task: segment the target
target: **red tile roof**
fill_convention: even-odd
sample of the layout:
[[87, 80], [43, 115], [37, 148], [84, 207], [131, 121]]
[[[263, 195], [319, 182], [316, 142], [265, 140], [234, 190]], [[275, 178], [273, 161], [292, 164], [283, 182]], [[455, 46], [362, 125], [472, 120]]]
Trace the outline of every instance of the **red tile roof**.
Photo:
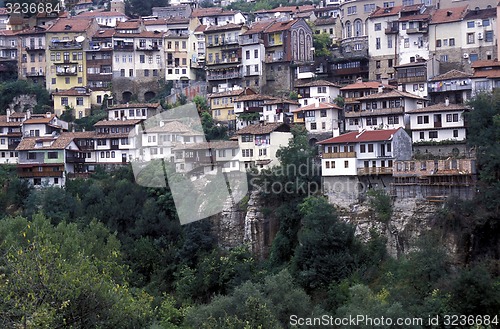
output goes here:
[[283, 131], [288, 132], [290, 131], [290, 126], [284, 123], [264, 123], [262, 124], [250, 125], [243, 128], [237, 131], [236, 134], [240, 135], [244, 134], [259, 135], [268, 134], [279, 129]]
[[116, 29], [137, 29], [141, 26], [140, 21], [136, 20], [127, 20], [129, 21], [121, 22], [117, 22]]
[[312, 5], [303, 5], [301, 6], [282, 6], [272, 9], [268, 10], [264, 9], [256, 11], [256, 13], [280, 13], [287, 12], [294, 13], [303, 12], [314, 11], [316, 6]]
[[194, 32], [196, 33], [197, 32], [204, 32], [206, 30], [207, 26], [205, 25], [200, 25], [198, 26], [197, 26]]
[[[36, 137], [27, 137], [23, 138], [15, 150], [21, 151], [26, 150], [60, 150], [64, 149], [69, 146], [69, 145], [73, 140], [74, 136], [70, 133], [63, 133], [57, 137], [44, 138]], [[36, 141], [52, 141], [51, 146], [46, 146], [36, 147]]]
[[259, 21], [252, 24], [248, 30], [244, 33], [242, 34], [245, 35], [254, 34], [263, 32], [264, 30], [272, 24], [274, 23], [274, 20], [266, 20], [264, 21]]
[[[192, 17], [204, 17], [216, 15], [220, 14], [223, 12], [223, 8], [217, 7], [212, 7], [210, 8], [202, 8], [194, 9], [191, 14]], [[232, 13], [232, 11], [228, 12], [231, 13]]]
[[500, 61], [496, 60], [482, 60], [474, 61], [471, 65], [471, 67], [475, 69], [478, 68], [497, 67], [499, 67], [500, 65]]
[[55, 33], [60, 32], [70, 33], [79, 32], [83, 33], [87, 31], [92, 24], [93, 18], [91, 17], [80, 17], [76, 16], [71, 18], [58, 18], [55, 23], [55, 24], [48, 28], [47, 32]]
[[386, 141], [391, 140], [393, 136], [398, 130], [403, 128], [397, 128], [399, 129], [381, 130], [364, 130], [361, 132], [351, 132], [335, 137], [330, 138], [319, 142], [316, 144], [327, 144], [350, 143], [365, 142], [382, 141]]
[[94, 11], [86, 11], [81, 13], [76, 16], [79, 17], [114, 17], [118, 16], [123, 17], [128, 17], [124, 14], [116, 11], [108, 11], [100, 10], [96, 10]]
[[286, 22], [282, 22], [278, 21], [274, 23], [265, 29], [264, 33], [271, 33], [276, 32], [289, 30], [298, 20], [299, 19], [294, 19]]
[[241, 29], [243, 25], [244, 24], [240, 24], [228, 23], [228, 24], [220, 26], [214, 25], [207, 28], [206, 27], [205, 33], [210, 33], [216, 31], [232, 30]]
[[324, 80], [316, 80], [314, 81], [308, 82], [303, 84], [297, 85], [296, 88], [301, 87], [309, 87], [326, 86], [336, 87], [340, 88], [341, 87], [332, 82]]
[[70, 88], [72, 89], [56, 92], [54, 92], [53, 95], [62, 96], [90, 96], [90, 94], [91, 90], [84, 89], [80, 88]]
[[379, 99], [390, 98], [398, 98], [403, 97], [423, 100], [425, 99], [421, 97], [408, 92], [400, 91], [401, 90], [392, 89], [394, 90], [384, 91], [380, 93], [374, 93], [367, 96], [360, 97], [357, 99], [358, 101], [363, 100]]
[[124, 33], [116, 32], [113, 37], [132, 38], [162, 38], [165, 34], [165, 32], [153, 31], [143, 31], [139, 33]]
[[399, 15], [399, 13], [401, 10], [403, 6], [396, 6], [392, 7], [386, 8], [377, 7], [375, 11], [371, 14], [368, 16], [371, 18], [384, 17], [388, 16], [392, 16]]
[[425, 113], [429, 112], [446, 111], [462, 111], [467, 110], [467, 107], [463, 104], [449, 104], [447, 107], [444, 103], [440, 103], [434, 105], [408, 111], [408, 113]]
[[434, 12], [432, 16], [431, 20], [429, 24], [440, 24], [454, 22], [462, 20], [465, 16], [467, 12], [468, 5], [464, 6], [452, 8], [439, 9]]
[[451, 70], [445, 73], [434, 77], [429, 80], [432, 81], [437, 81], [455, 79], [465, 78], [469, 78], [473, 75], [468, 73], [467, 73], [454, 69]]
[[[0, 115], [0, 127], [5, 127], [9, 126], [20, 127], [22, 124], [23, 123], [19, 121], [17, 122], [7, 122], [7, 116], [5, 115]], [[18, 112], [13, 112], [16, 113]]]
[[111, 38], [115, 33], [116, 32], [114, 28], [112, 29], [101, 29], [97, 31], [96, 32], [92, 37], [93, 39], [100, 38]]

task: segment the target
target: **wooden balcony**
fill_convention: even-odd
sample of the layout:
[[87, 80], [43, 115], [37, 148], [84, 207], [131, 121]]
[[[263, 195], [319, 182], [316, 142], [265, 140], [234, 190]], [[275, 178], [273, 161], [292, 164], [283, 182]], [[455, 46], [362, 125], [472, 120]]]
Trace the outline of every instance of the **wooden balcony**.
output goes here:
[[371, 175], [392, 175], [393, 169], [392, 167], [367, 167], [363, 168], [358, 168], [357, 172], [358, 176]]
[[18, 177], [22, 178], [47, 177], [62, 177], [63, 175], [63, 171], [43, 170], [45, 171], [18, 171]]
[[356, 158], [356, 152], [337, 152], [335, 153], [323, 153], [323, 159], [328, 159], [345, 158]]

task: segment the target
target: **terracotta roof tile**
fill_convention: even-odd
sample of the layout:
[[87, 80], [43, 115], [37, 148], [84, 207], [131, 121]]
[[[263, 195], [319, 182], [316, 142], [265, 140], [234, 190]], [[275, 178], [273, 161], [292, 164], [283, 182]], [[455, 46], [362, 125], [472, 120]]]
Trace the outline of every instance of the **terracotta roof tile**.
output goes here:
[[285, 22], [283, 22], [277, 21], [265, 29], [264, 33], [271, 33], [276, 32], [289, 30], [298, 20], [299, 19], [295, 19]]
[[124, 14], [116, 11], [108, 11], [100, 10], [96, 10], [94, 11], [86, 11], [81, 13], [76, 16], [79, 17], [114, 17], [118, 16], [123, 17], [128, 17]]
[[473, 78], [495, 78], [500, 78], [500, 70], [498, 69], [494, 69], [496, 70], [491, 70], [475, 71], [473, 75]]
[[274, 20], [265, 20], [263, 21], [259, 21], [252, 24], [248, 30], [244, 33], [242, 34], [245, 35], [254, 34], [263, 32], [264, 30], [272, 24], [274, 23]]
[[53, 33], [60, 32], [86, 32], [92, 24], [93, 18], [91, 17], [80, 17], [76, 16], [71, 18], [60, 18], [56, 20], [55, 24], [48, 28], [47, 32]]
[[111, 29], [103, 29], [97, 30], [93, 36], [92, 37], [93, 39], [104, 38], [110, 38], [115, 34], [116, 30], [113, 28]]
[[30, 119], [28, 119], [25, 121], [24, 122], [25, 126], [27, 124], [32, 124], [47, 123], [45, 124], [51, 123], [49, 122], [57, 116], [55, 114], [51, 114], [50, 117], [45, 116], [47, 115], [40, 116], [32, 115]]
[[496, 60], [477, 60], [479, 61], [474, 61], [471, 65], [471, 67], [475, 69], [480, 68], [496, 67], [500, 67], [500, 61]]
[[0, 127], [20, 127], [22, 124], [22, 122], [7, 122], [7, 116], [5, 115], [0, 115]]
[[236, 134], [240, 135], [244, 134], [259, 135], [268, 134], [279, 129], [283, 129], [285, 131], [290, 131], [290, 126], [284, 123], [264, 123], [262, 124], [250, 125], [243, 128], [237, 131]]
[[430, 106], [424, 107], [425, 108], [415, 109], [407, 112], [410, 113], [424, 113], [428, 112], [445, 111], [464, 111], [468, 109], [464, 104], [449, 104], [447, 107], [444, 103], [441, 103]]
[[146, 132], [149, 133], [172, 133], [190, 135], [204, 135], [201, 131], [197, 131], [188, 126], [181, 122], [177, 121], [172, 121], [168, 122], [165, 122], [162, 126], [146, 127]]
[[434, 77], [429, 80], [432, 81], [437, 81], [455, 79], [465, 78], [469, 78], [473, 75], [468, 73], [467, 73], [454, 69], [451, 70], [445, 73]]
[[91, 90], [89, 89], [83, 89], [76, 87], [70, 89], [53, 93], [53, 95], [62, 96], [90, 96]]
[[210, 33], [216, 31], [233, 30], [242, 28], [243, 24], [239, 24], [230, 23], [220, 26], [215, 25], [207, 27], [205, 31], [205, 33]]
[[198, 26], [197, 26], [194, 32], [196, 33], [200, 32], [204, 32], [206, 30], [207, 26], [206, 25], [202, 25], [202, 24]]
[[268, 10], [264, 9], [256, 11], [256, 13], [280, 13], [287, 12], [294, 13], [301, 12], [314, 11], [315, 9], [314, 5], [303, 5], [301, 6], [283, 6]]
[[[73, 141], [74, 137], [71, 133], [62, 133], [61, 135], [53, 138], [27, 137], [23, 138], [20, 143], [15, 150], [21, 151], [28, 150], [61, 150], [67, 148], [72, 141]], [[52, 141], [51, 146], [46, 146], [36, 147], [36, 141]]]
[[350, 143], [364, 142], [379, 141], [386, 141], [391, 140], [393, 136], [402, 127], [397, 129], [385, 130], [365, 130], [361, 132], [351, 132], [335, 137], [324, 140], [317, 143], [318, 144], [327, 144]]
[[468, 5], [464, 6], [452, 8], [439, 9], [434, 12], [432, 16], [431, 20], [429, 24], [440, 24], [454, 22], [458, 21], [463, 20], [466, 14], [468, 7]]
[[335, 25], [337, 20], [335, 17], [330, 17], [326, 18], [319, 18], [314, 22], [315, 26], [316, 26]]
[[473, 9], [469, 10], [465, 17], [465, 20], [483, 19], [490, 18], [495, 18], [497, 13], [497, 11], [496, 6], [495, 8], [491, 8], [476, 10]]
[[387, 8], [377, 7], [374, 12], [371, 12], [373, 13], [368, 16], [371, 18], [375, 18], [379, 17], [392, 16], [399, 15], [399, 13], [401, 10], [403, 6], [396, 6]]
[[230, 96], [238, 96], [242, 94], [245, 90], [243, 89], [238, 89], [234, 90], [222, 92], [209, 94], [208, 93], [207, 98], [214, 98]]
[[263, 101], [270, 100], [274, 100], [278, 99], [278, 98], [267, 95], [259, 94], [252, 94], [248, 95], [243, 95], [238, 97], [235, 101], [240, 102], [257, 100], [261, 100]]
[[144, 25], [148, 26], [153, 25], [166, 25], [166, 21], [167, 22], [165, 18], [160, 18], [156, 19], [152, 19], [144, 20]]
[[287, 99], [273, 99], [275, 100], [270, 100], [264, 101], [264, 105], [274, 105], [285, 104], [296, 105], [300, 105], [300, 103], [296, 101]]
[[165, 34], [165, 32], [153, 31], [143, 31], [139, 33], [124, 33], [116, 32], [113, 37], [130, 38], [162, 38]]
[[116, 29], [137, 29], [140, 27], [141, 23], [140, 21], [136, 20], [127, 20], [129, 21], [121, 22], [117, 22]]

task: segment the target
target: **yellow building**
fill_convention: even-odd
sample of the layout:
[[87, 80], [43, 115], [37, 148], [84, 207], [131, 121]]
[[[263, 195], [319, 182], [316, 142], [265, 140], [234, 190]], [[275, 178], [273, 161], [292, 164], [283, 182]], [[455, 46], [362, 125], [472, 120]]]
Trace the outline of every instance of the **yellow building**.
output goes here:
[[90, 115], [91, 105], [91, 93], [92, 91], [87, 88], [83, 87], [75, 87], [68, 90], [56, 92], [53, 93], [54, 105], [54, 111], [57, 116], [61, 116], [67, 107], [73, 109], [73, 118], [78, 119]]
[[59, 18], [54, 25], [47, 29], [46, 34], [46, 38], [48, 45], [46, 52], [47, 69], [46, 76], [46, 86], [49, 91], [57, 91], [66, 90], [76, 86], [83, 87], [87, 85], [86, 76], [86, 62], [83, 50], [88, 48], [88, 41], [94, 34], [99, 27], [94, 18], [82, 18], [74, 17], [72, 18]]
[[234, 90], [210, 94], [208, 97], [210, 103], [210, 107], [212, 111], [212, 116], [214, 120], [219, 122], [226, 123], [230, 129], [234, 129], [234, 127], [236, 120], [236, 116], [234, 112], [234, 101], [238, 96], [245, 95], [255, 94], [255, 91], [249, 88], [241, 89], [242, 88]]

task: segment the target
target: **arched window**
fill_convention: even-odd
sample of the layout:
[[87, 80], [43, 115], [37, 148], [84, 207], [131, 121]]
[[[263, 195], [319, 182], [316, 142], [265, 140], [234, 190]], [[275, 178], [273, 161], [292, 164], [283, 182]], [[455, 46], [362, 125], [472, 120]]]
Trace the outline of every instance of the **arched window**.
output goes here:
[[357, 36], [361, 36], [363, 35], [362, 26], [363, 25], [361, 20], [355, 20], [354, 23], [354, 35]]
[[347, 21], [345, 24], [345, 32], [346, 38], [348, 38], [352, 37], [352, 26], [350, 21]]

